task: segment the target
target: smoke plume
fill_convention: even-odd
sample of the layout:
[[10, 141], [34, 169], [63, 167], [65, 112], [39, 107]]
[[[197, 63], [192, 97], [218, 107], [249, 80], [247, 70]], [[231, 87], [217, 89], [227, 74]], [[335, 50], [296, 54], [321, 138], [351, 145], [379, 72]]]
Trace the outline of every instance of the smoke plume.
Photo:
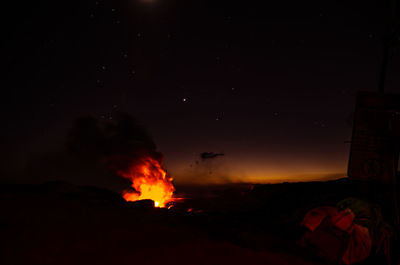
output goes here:
[[101, 121], [93, 117], [83, 117], [78, 119], [75, 124], [69, 135], [67, 144], [69, 152], [80, 159], [87, 160], [97, 160], [116, 170], [128, 170], [129, 167], [139, 161], [143, 156], [150, 157], [162, 163], [163, 158], [162, 154], [156, 151], [156, 145], [148, 131], [128, 114], [124, 113], [120, 113], [111, 120]]

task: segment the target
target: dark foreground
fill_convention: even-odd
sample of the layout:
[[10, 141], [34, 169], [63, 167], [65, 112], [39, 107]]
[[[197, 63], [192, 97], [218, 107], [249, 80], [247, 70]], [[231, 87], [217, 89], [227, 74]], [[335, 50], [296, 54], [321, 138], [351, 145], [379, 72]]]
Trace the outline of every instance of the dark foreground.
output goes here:
[[[0, 264], [61, 264], [175, 264], [326, 264], [326, 262], [295, 244], [301, 237], [304, 231], [299, 225], [306, 212], [314, 207], [334, 205], [343, 198], [355, 196], [358, 189], [357, 184], [345, 179], [335, 181], [306, 183], [264, 185], [245, 185], [190, 187], [176, 187], [186, 199], [169, 210], [165, 209], [153, 208], [149, 202], [127, 203], [116, 193], [92, 187], [81, 187], [57, 182], [38, 185], [0, 185], [0, 227], [1, 235]], [[389, 223], [394, 220], [389, 202], [382, 202], [382, 213]], [[380, 252], [367, 260], [361, 264], [385, 264], [386, 260]], [[393, 253], [393, 263], [398, 258]], [[394, 248], [397, 242], [393, 240]]]

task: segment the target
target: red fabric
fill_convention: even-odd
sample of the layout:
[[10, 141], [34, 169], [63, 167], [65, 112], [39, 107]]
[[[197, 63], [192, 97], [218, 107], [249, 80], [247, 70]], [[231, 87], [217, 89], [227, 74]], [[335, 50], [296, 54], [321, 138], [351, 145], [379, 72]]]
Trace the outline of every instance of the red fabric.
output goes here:
[[332, 207], [319, 207], [311, 210], [307, 212], [302, 222], [301, 221], [301, 225], [306, 227], [311, 231], [313, 232], [322, 222], [327, 216], [337, 215], [338, 212], [336, 208]]
[[350, 233], [351, 231], [355, 216], [355, 215], [350, 209], [346, 209], [346, 210], [338, 212], [336, 215], [332, 216], [331, 215], [332, 221], [332, 222], [335, 226], [343, 231], [347, 231]]
[[355, 224], [354, 223], [352, 230], [348, 246], [341, 260], [346, 264], [353, 264], [361, 261], [365, 259], [370, 255], [372, 244], [368, 229], [365, 227]]
[[[343, 211], [339, 211], [333, 207], [320, 207], [311, 210], [306, 214], [301, 224], [309, 229], [311, 233], [307, 238], [314, 238], [313, 241], [320, 242], [316, 245], [322, 252], [333, 253], [332, 251], [327, 251], [330, 247], [335, 245], [333, 239], [328, 239], [332, 241], [328, 244], [322, 244], [324, 238], [330, 238], [322, 233], [311, 236], [322, 223], [326, 223], [326, 217], [331, 225], [331, 232], [333, 235], [336, 228], [347, 233], [349, 236], [348, 243], [344, 241], [347, 245], [344, 251], [338, 254], [340, 252], [335, 252], [338, 258], [342, 255], [341, 259], [345, 264], [349, 265], [363, 260], [369, 256], [371, 251], [372, 243], [369, 232], [367, 228], [354, 223], [355, 214], [349, 209]], [[318, 241], [319, 236], [322, 238]]]

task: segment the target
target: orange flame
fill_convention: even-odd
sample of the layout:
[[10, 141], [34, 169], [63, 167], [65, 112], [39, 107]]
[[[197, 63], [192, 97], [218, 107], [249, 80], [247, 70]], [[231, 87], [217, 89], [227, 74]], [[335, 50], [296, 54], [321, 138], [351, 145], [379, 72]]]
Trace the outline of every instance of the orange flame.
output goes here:
[[129, 172], [119, 172], [120, 175], [132, 181], [132, 188], [136, 191], [126, 190], [121, 194], [126, 201], [135, 201], [139, 200], [150, 199], [154, 201], [154, 206], [159, 207], [166, 207], [168, 203], [174, 201], [173, 194], [175, 189], [172, 183], [172, 178], [167, 176], [166, 172], [161, 166], [160, 162], [150, 157], [146, 157], [141, 159], [140, 163], [136, 163], [130, 168]]

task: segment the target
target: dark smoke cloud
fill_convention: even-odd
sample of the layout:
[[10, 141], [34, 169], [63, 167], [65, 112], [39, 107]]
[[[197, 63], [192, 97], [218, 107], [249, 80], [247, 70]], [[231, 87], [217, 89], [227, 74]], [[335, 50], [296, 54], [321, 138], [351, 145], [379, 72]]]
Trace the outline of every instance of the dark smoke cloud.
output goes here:
[[162, 153], [157, 152], [155, 144], [149, 132], [138, 122], [131, 115], [124, 113], [115, 113], [112, 120], [108, 119], [101, 119], [91, 116], [81, 117], [76, 120], [69, 132], [64, 146], [59, 148], [55, 151], [43, 153], [32, 153], [32, 154], [21, 178], [28, 183], [38, 183], [51, 180], [59, 180], [69, 182], [80, 185], [91, 185], [111, 189], [119, 192], [131, 185], [129, 181], [117, 175], [118, 170], [126, 170], [134, 163], [138, 162], [144, 156], [149, 156], [161, 162], [163, 159]]
[[163, 158], [161, 153], [157, 152], [156, 145], [148, 131], [128, 114], [124, 113], [119, 113], [111, 120], [101, 121], [93, 117], [84, 117], [80, 118], [76, 121], [75, 126], [71, 131], [68, 138], [68, 149], [70, 153], [82, 159], [89, 160], [95, 159], [100, 161], [117, 170], [124, 170], [144, 156], [149, 156], [161, 162]]

